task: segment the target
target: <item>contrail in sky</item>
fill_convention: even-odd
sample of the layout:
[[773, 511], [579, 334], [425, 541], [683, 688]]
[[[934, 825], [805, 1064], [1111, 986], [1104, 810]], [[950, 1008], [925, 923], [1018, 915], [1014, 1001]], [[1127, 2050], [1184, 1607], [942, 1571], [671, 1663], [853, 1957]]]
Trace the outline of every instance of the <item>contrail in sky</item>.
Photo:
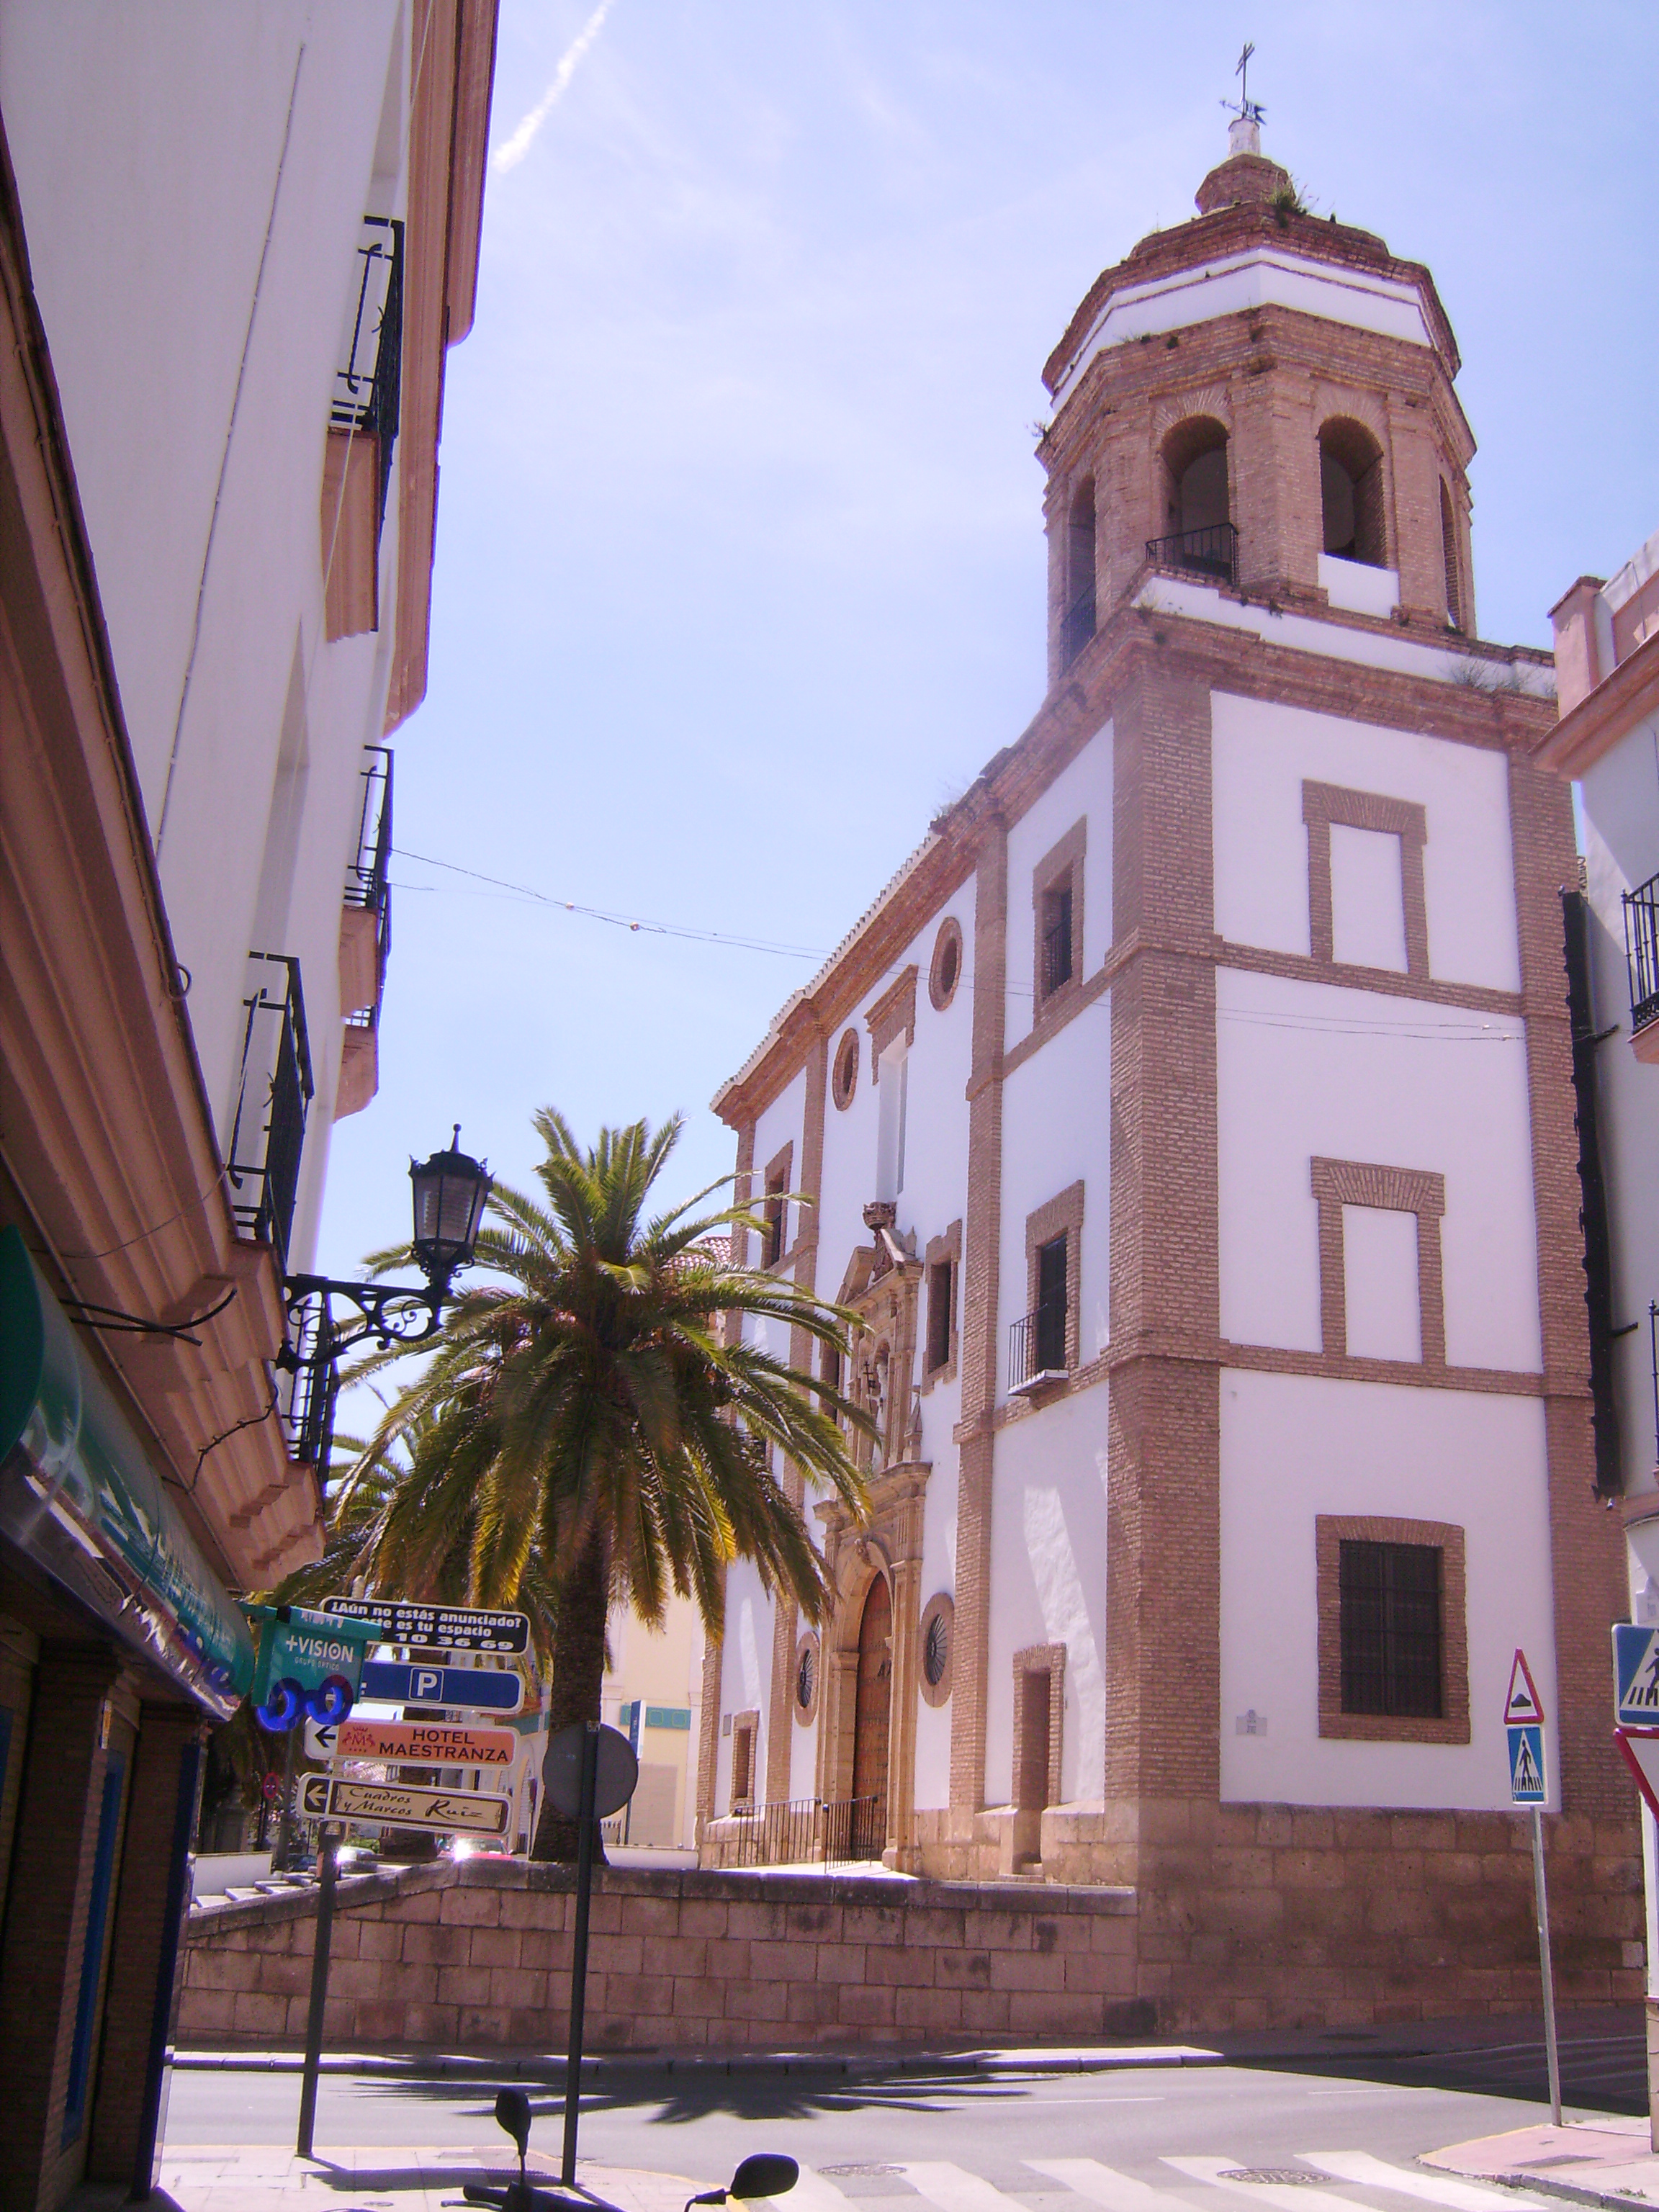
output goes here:
[[550, 112], [565, 92], [575, 71], [598, 37], [613, 0], [601, 0], [559, 62], [554, 78], [543, 96], [495, 155], [494, 163], [498, 173], [512, 169], [524, 158]]

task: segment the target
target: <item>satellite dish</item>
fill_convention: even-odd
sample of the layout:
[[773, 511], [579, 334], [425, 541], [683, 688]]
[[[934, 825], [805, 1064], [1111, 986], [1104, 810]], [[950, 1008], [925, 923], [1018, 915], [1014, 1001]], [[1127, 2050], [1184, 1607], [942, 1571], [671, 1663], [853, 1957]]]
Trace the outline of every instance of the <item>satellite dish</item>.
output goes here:
[[[550, 1739], [543, 1763], [542, 1778], [546, 1799], [560, 1814], [573, 1820], [580, 1818], [582, 1757], [586, 1726], [578, 1721], [563, 1729]], [[620, 1810], [632, 1796], [638, 1780], [638, 1761], [628, 1738], [606, 1724], [597, 1729], [598, 1745], [594, 1818], [603, 1820]]]

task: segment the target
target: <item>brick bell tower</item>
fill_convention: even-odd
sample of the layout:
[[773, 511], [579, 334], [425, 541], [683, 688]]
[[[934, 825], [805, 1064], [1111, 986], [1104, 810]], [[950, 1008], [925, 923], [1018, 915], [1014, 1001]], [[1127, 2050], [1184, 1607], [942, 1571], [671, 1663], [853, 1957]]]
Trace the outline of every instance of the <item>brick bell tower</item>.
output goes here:
[[1285, 170], [1261, 153], [1259, 125], [1247, 115], [1230, 126], [1228, 157], [1205, 178], [1195, 197], [1200, 219], [1149, 236], [1091, 287], [1042, 372], [1056, 411], [1039, 451], [1048, 476], [1050, 676], [1056, 680], [1147, 565], [1216, 579], [1277, 607], [1384, 614], [1419, 636], [1474, 629], [1467, 469], [1475, 445], [1453, 387], [1461, 357], [1428, 269], [1395, 258], [1374, 234], [1308, 213]]
[[[1357, 2018], [1536, 2003], [1536, 1956], [1498, 1721], [1513, 1646], [1545, 1650], [1557, 1730], [1551, 1863], [1577, 1990], [1630, 1995], [1636, 1832], [1605, 1727], [1607, 1624], [1624, 1611], [1616, 1518], [1595, 1493], [1559, 892], [1577, 869], [1570, 807], [1529, 758], [1555, 714], [1547, 656], [1477, 640], [1469, 539], [1471, 433], [1454, 390], [1459, 351], [1430, 272], [1366, 232], [1309, 213], [1247, 110], [1196, 195], [1197, 219], [1148, 237], [1095, 282], [1048, 362], [1048, 699], [1013, 760], [1035, 784], [1072, 759], [1101, 757], [1109, 793], [1109, 944], [1092, 989], [1109, 997], [1109, 1057], [1075, 1110], [1109, 1121], [1103, 1802], [1097, 1815], [1044, 1813], [1044, 1873], [1133, 1885], [1139, 1896], [1137, 1995], [1163, 2022], [1220, 2027], [1316, 2018], [1338, 2000]], [[1423, 1692], [1363, 1677], [1364, 1615], [1349, 1570], [1428, 1576]], [[966, 1655], [979, 1613], [997, 1623], [960, 1571], [957, 1616]], [[1473, 1022], [1503, 1027], [1503, 1049], [1461, 1042]], [[981, 1755], [962, 1718], [964, 1775]], [[1009, 911], [1026, 895], [1010, 857]]]

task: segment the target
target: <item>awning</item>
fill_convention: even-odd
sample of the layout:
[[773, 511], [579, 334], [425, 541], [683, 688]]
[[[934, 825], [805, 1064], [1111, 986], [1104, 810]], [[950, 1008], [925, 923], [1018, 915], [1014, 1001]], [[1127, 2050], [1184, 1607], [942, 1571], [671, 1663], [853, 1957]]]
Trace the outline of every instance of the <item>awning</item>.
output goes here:
[[211, 1572], [162, 1486], [153, 1461], [92, 1364], [15, 1227], [0, 1228], [0, 1532], [119, 1638], [220, 1719], [233, 1713], [252, 1680], [255, 1647], [240, 1610]]

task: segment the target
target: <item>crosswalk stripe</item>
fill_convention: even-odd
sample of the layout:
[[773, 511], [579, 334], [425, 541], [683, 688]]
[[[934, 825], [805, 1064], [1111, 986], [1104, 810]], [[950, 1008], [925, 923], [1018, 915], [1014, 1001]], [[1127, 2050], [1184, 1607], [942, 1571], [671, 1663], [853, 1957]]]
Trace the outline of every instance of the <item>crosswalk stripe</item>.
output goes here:
[[1023, 2162], [1036, 2172], [1054, 2180], [1107, 2212], [1173, 2212], [1181, 2201], [1172, 2191], [1155, 2189], [1147, 2184], [1086, 2156], [1046, 2160], [1027, 2159]]
[[899, 2169], [919, 2194], [946, 2212], [1026, 2212], [1018, 2201], [981, 2179], [954, 2164], [943, 2161], [903, 2161]]
[[1245, 2168], [1247, 2162], [1236, 2158], [1180, 2156], [1166, 2156], [1161, 2161], [1196, 2179], [1249, 2198], [1260, 2205], [1273, 2206], [1276, 2212], [1355, 2212], [1352, 2200], [1315, 2185], [1237, 2181], [1224, 2178], [1231, 2170]]
[[1514, 2191], [1427, 2170], [1395, 2167], [1369, 2153], [1345, 2152], [1298, 2154], [1309, 2162], [1348, 2182], [1370, 2187], [1388, 2189], [1449, 2209], [1449, 2212], [1492, 2212], [1493, 2207], [1523, 2208], [1536, 2202]]
[[789, 2193], [793, 2212], [842, 2212], [850, 2201], [835, 2183], [805, 2165], [801, 2164], [795, 2185]]

